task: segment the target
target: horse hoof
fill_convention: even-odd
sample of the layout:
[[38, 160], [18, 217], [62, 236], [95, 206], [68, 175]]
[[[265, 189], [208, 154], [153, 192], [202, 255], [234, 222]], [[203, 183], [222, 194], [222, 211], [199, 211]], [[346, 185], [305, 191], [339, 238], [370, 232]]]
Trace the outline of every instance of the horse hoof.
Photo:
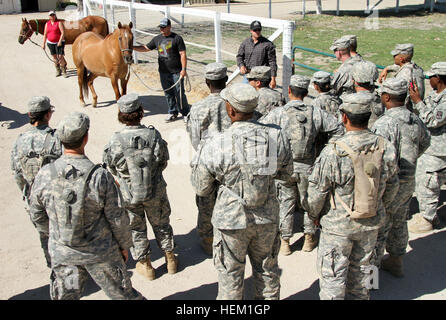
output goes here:
[[93, 106], [91, 107], [96, 108], [97, 106], [97, 104], [95, 103], [91, 105]]
[[80, 106], [85, 108], [87, 106], [85, 102], [81, 102], [80, 105]]

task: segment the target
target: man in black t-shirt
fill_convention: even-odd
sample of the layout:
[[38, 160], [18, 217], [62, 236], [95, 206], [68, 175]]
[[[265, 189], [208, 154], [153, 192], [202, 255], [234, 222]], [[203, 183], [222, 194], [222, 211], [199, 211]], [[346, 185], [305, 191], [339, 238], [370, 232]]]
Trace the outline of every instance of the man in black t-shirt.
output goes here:
[[146, 45], [138, 46], [134, 46], [134, 51], [146, 52], [157, 49], [158, 53], [158, 59], [161, 84], [164, 90], [168, 89], [172, 86], [181, 78], [180, 84], [169, 90], [165, 91], [165, 94], [168, 106], [168, 111], [169, 115], [166, 120], [168, 122], [175, 120], [178, 116], [179, 111], [185, 118], [189, 112], [189, 105], [184, 90], [184, 78], [187, 74], [186, 69], [187, 63], [186, 48], [182, 37], [171, 31], [171, 21], [164, 17], [159, 24], [161, 34], [155, 37]]

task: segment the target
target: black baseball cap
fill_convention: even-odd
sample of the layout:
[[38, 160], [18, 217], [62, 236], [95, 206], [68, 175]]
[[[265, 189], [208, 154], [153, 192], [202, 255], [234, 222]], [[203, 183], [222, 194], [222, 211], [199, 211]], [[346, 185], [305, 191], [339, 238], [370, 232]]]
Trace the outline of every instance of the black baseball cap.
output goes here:
[[257, 20], [253, 21], [250, 25], [250, 30], [255, 30], [259, 29], [261, 30], [262, 28], [261, 23], [258, 21]]

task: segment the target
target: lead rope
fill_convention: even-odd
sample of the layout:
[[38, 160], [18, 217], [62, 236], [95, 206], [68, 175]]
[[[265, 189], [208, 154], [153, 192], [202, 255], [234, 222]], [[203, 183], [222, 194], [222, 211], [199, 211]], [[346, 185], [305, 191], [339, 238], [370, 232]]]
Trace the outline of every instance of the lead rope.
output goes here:
[[[148, 86], [144, 83], [144, 82], [133, 69], [130, 64], [128, 68], [132, 70], [130, 71], [134, 74], [141, 83], [142, 84], [149, 90], [157, 92], [165, 92], [170, 90], [174, 88], [180, 83], [180, 87], [181, 85], [181, 79], [183, 79], [181, 76], [176, 83], [175, 83], [170, 87], [166, 89], [155, 89]], [[191, 90], [191, 86], [190, 81], [188, 76], [186, 76], [185, 79], [186, 83], [186, 87], [185, 90], [186, 92], [190, 92]]]
[[[53, 59], [49, 57], [45, 49], [43, 49], [44, 52], [47, 57], [52, 63], [56, 63]], [[30, 38], [28, 40], [35, 45], [41, 48], [41, 46], [39, 45]], [[57, 51], [57, 46], [56, 49]]]

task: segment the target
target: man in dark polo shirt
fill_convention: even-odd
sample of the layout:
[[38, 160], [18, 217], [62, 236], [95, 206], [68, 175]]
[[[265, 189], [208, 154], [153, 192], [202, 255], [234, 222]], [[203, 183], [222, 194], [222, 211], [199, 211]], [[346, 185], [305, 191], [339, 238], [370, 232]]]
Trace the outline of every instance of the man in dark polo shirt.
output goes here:
[[158, 59], [161, 84], [164, 90], [168, 89], [172, 86], [181, 78], [180, 84], [169, 90], [165, 91], [165, 95], [168, 106], [168, 115], [166, 122], [174, 121], [178, 116], [179, 111], [185, 118], [189, 112], [189, 105], [184, 90], [184, 78], [187, 74], [186, 69], [187, 63], [186, 48], [182, 37], [175, 33], [171, 32], [171, 21], [164, 17], [159, 24], [161, 34], [155, 37], [146, 45], [138, 46], [134, 46], [134, 51], [146, 52], [157, 49], [158, 53]]
[[[269, 40], [261, 35], [262, 27], [260, 21], [253, 21], [250, 26], [251, 37], [244, 40], [240, 46], [237, 56], [237, 64], [240, 69], [240, 73], [243, 75], [249, 73], [252, 68], [256, 66], [267, 66], [271, 67], [271, 78], [270, 87], [275, 89], [276, 85], [277, 67], [275, 45]], [[248, 83], [248, 80], [244, 76], [244, 82]]]

